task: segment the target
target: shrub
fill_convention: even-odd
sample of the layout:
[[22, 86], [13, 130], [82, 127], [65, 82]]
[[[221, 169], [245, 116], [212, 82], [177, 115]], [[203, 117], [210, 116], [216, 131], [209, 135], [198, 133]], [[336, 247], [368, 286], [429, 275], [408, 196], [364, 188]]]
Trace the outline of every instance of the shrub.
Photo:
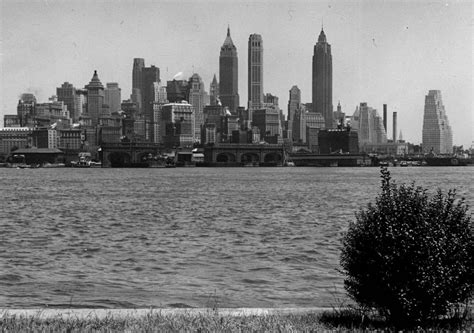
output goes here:
[[413, 184], [397, 186], [391, 179], [389, 171], [385, 168], [381, 168], [381, 193], [376, 197], [375, 205], [370, 204], [356, 214], [356, 223], [352, 222], [343, 239], [343, 247], [340, 259], [342, 271], [345, 275], [344, 286], [350, 297], [364, 308], [376, 309], [396, 325], [411, 326], [421, 325], [438, 320], [440, 316], [447, 315], [455, 305], [466, 304], [473, 295], [474, 267], [474, 237], [468, 207], [463, 199], [457, 200], [454, 189], [445, 194], [439, 189], [434, 196], [428, 197], [427, 190]]

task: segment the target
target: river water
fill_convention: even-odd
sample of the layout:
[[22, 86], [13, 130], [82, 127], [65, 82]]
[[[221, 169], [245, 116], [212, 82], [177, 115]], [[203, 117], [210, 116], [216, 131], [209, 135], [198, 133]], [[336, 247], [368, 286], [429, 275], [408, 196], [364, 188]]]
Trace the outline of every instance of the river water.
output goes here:
[[[94, 307], [115, 308], [192, 306], [197, 307], [298, 307], [337, 306], [347, 301], [342, 285], [343, 278], [338, 271], [341, 238], [358, 208], [373, 200], [379, 191], [380, 177], [379, 168], [187, 168], [165, 169], [0, 169], [0, 307]], [[474, 207], [472, 184], [474, 167], [409, 167], [389, 169], [397, 183], [414, 181], [430, 190], [456, 188], [459, 196], [465, 196], [470, 206]]]

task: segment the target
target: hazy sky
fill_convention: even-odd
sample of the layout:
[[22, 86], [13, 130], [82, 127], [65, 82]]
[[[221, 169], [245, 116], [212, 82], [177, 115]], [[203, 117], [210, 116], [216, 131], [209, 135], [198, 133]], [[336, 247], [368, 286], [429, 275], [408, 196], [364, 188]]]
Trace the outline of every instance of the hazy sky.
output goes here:
[[382, 114], [382, 104], [389, 104], [388, 138], [392, 137], [391, 117], [393, 110], [398, 112], [398, 131], [402, 130], [404, 139], [414, 143], [421, 143], [424, 99], [429, 89], [441, 90], [446, 111], [454, 133], [454, 144], [471, 145], [474, 131], [473, 114], [473, 7], [470, 1], [248, 1], [172, 1], [128, 0], [119, 1], [65, 0], [23, 1], [1, 0], [0, 20], [1, 58], [0, 115], [3, 128], [3, 114], [15, 114], [18, 97], [24, 92], [33, 92], [40, 103], [46, 101], [63, 82], [67, 81], [81, 88], [88, 83], [96, 69], [102, 83], [118, 82], [122, 90], [122, 99], [128, 99], [131, 92], [133, 57], [145, 58], [145, 66], [154, 65], [160, 68], [162, 81], [170, 80], [178, 71], [188, 78], [195, 72], [202, 76], [207, 92], [214, 73], [218, 77], [220, 48], [225, 38], [228, 24], [239, 55], [239, 91], [241, 106], [247, 106], [247, 43], [250, 33], [262, 34], [264, 49], [264, 91], [279, 96], [281, 108], [286, 112], [290, 87], [296, 85], [302, 90], [302, 102], [311, 102], [311, 72], [313, 49], [324, 21], [324, 31], [332, 47], [333, 65], [333, 104], [341, 103], [344, 112], [351, 115], [360, 102], [366, 102]]

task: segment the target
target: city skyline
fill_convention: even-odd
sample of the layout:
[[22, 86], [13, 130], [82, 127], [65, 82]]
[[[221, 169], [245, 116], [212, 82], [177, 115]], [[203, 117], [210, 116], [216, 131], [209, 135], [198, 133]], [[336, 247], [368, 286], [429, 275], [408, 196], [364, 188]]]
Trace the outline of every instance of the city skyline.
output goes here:
[[311, 67], [313, 48], [317, 41], [323, 19], [325, 35], [332, 48], [333, 66], [333, 106], [341, 102], [343, 112], [351, 116], [358, 104], [366, 102], [381, 114], [383, 104], [388, 104], [388, 113], [398, 112], [398, 129], [403, 131], [404, 140], [421, 144], [425, 94], [429, 90], [441, 90], [445, 107], [453, 132], [453, 144], [471, 146], [473, 129], [472, 118], [473, 105], [472, 90], [472, 4], [466, 1], [422, 2], [415, 3], [393, 2], [380, 4], [373, 1], [346, 3], [332, 1], [318, 2], [280, 2], [277, 7], [270, 1], [217, 3], [208, 1], [189, 3], [162, 2], [158, 4], [144, 1], [113, 3], [84, 1], [20, 3], [2, 0], [1, 55], [0, 117], [6, 114], [15, 114], [19, 96], [26, 92], [34, 93], [39, 102], [44, 102], [66, 81], [82, 89], [90, 80], [91, 75], [96, 69], [102, 83], [117, 82], [122, 92], [122, 99], [128, 99], [132, 91], [132, 66], [134, 58], [144, 58], [148, 67], [154, 65], [159, 68], [162, 82], [172, 79], [176, 73], [183, 72], [183, 79], [189, 79], [195, 71], [201, 77], [208, 88], [214, 75], [219, 73], [219, 54], [228, 26], [240, 57], [238, 66], [240, 105], [246, 107], [247, 95], [247, 44], [249, 35], [257, 33], [265, 40], [264, 68], [265, 92], [279, 97], [281, 107], [286, 115], [290, 88], [296, 84], [300, 90], [302, 103], [311, 102]]

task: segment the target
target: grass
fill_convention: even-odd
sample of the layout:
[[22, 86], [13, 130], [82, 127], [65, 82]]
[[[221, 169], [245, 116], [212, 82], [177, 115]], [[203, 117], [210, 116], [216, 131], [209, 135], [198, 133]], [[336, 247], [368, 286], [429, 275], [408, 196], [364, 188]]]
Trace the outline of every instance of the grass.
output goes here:
[[211, 310], [207, 313], [191, 314], [186, 312], [170, 315], [161, 314], [159, 310], [152, 310], [144, 316], [118, 316], [108, 315], [102, 318], [91, 316], [84, 318], [77, 318], [61, 315], [51, 318], [44, 318], [39, 314], [35, 316], [23, 316], [3, 314], [0, 318], [0, 331], [5, 332], [45, 331], [78, 332], [196, 332], [317, 332], [327, 330], [327, 326], [320, 323], [316, 314], [295, 315], [291, 314], [285, 315], [260, 315], [238, 316], [220, 315], [218, 311]]
[[[43, 316], [40, 311], [35, 315], [28, 316], [18, 315], [12, 315], [7, 312], [0, 314], [0, 332], [39, 332], [43, 331], [54, 332], [58, 331], [63, 332], [306, 332], [343, 331], [364, 332], [368, 330], [375, 331], [394, 331], [395, 327], [374, 313], [363, 312], [355, 308], [347, 307], [346, 308], [329, 310], [321, 313], [310, 313], [298, 314], [278, 313], [263, 315], [242, 315], [238, 316], [220, 313], [218, 309], [210, 309], [204, 312], [177, 311], [172, 313], [164, 313], [159, 310], [150, 310], [145, 315], [139, 316], [128, 315], [114, 316], [111, 312], [102, 317], [91, 315], [82, 318], [69, 315]], [[424, 330], [447, 331], [461, 331], [472, 332], [474, 328], [472, 312], [462, 325], [459, 318], [448, 318], [418, 329]]]

